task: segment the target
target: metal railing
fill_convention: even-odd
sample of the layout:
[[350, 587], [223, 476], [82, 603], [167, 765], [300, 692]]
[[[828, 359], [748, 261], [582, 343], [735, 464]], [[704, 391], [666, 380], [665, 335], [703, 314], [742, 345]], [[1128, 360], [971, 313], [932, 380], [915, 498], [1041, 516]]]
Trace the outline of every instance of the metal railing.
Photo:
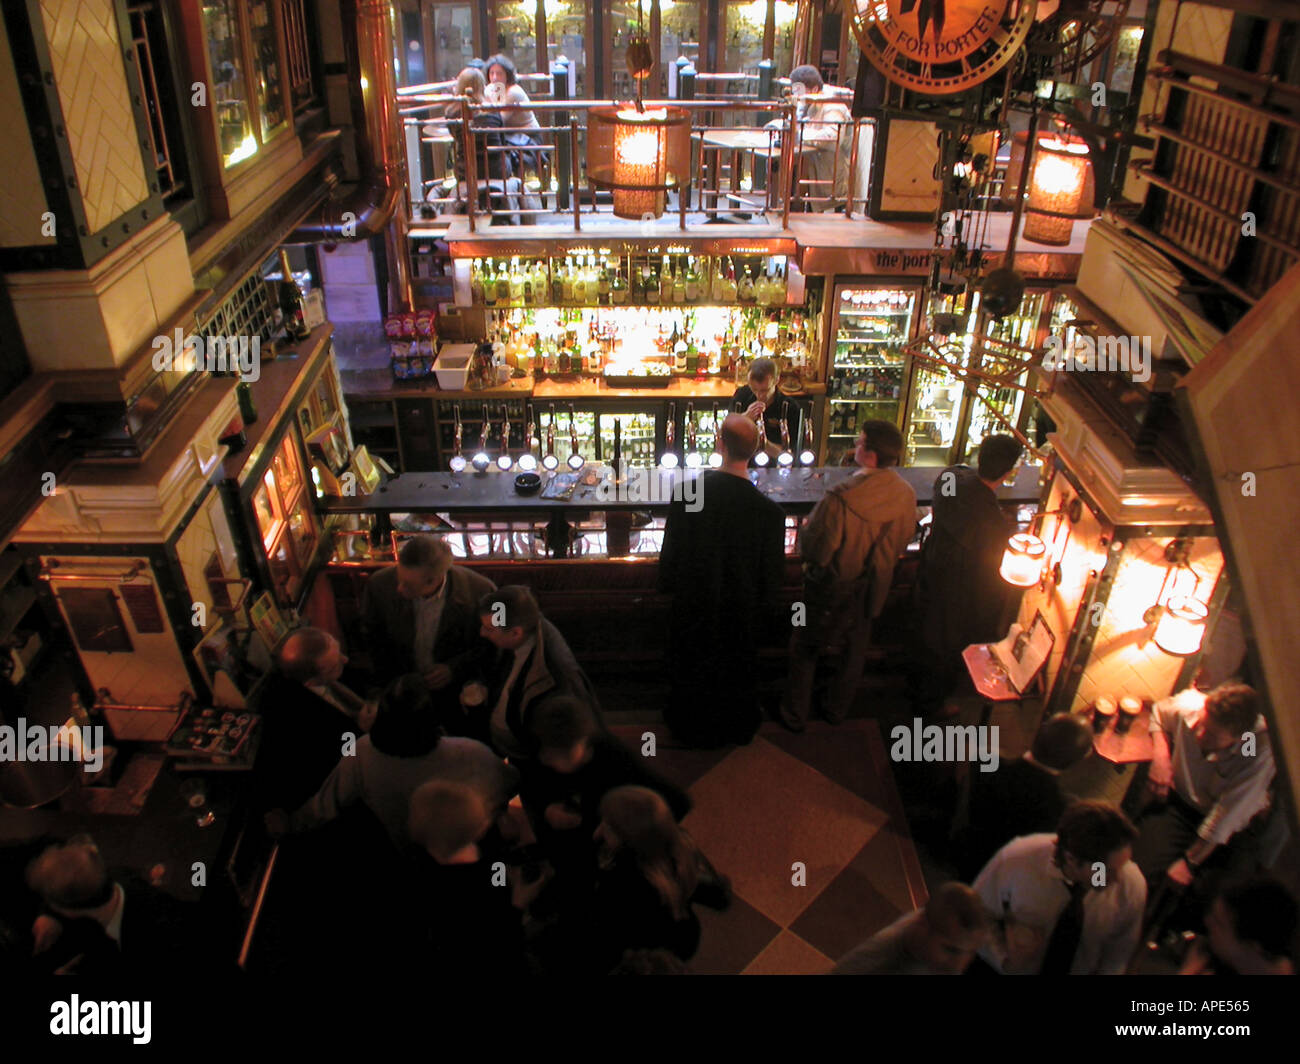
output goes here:
[[[610, 198], [586, 174], [586, 114], [593, 108], [610, 106], [611, 100], [536, 100], [520, 105], [473, 104], [449, 94], [405, 91], [399, 94], [407, 144], [412, 220], [443, 214], [467, 214], [471, 232], [486, 224], [559, 225], [570, 219], [573, 230], [611, 215]], [[682, 230], [694, 223], [719, 221], [787, 224], [791, 210], [839, 210], [851, 217], [865, 211], [873, 153], [875, 120], [798, 120], [792, 99], [699, 98], [645, 101], [645, 107], [681, 107], [691, 112], [691, 160], [688, 179], [670, 191], [666, 213], [675, 214]], [[485, 116], [528, 111], [537, 117], [537, 126], [498, 126]], [[826, 95], [805, 99], [837, 101], [843, 97]], [[443, 113], [451, 104], [453, 118]], [[794, 136], [784, 135], [793, 123]]]

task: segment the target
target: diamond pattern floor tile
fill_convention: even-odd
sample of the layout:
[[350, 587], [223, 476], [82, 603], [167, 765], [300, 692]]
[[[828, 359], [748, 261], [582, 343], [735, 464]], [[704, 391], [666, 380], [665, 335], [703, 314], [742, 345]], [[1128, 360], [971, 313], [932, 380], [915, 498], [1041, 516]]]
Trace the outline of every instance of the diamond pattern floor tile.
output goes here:
[[[734, 750], [690, 788], [696, 806], [685, 824], [719, 870], [731, 878], [737, 894], [782, 927], [788, 926], [821, 893], [888, 819], [885, 813], [761, 737], [748, 746]], [[796, 861], [804, 864], [806, 885], [795, 884], [792, 868]]]
[[746, 975], [822, 975], [827, 973], [833, 964], [832, 960], [791, 932], [783, 930], [742, 973]]

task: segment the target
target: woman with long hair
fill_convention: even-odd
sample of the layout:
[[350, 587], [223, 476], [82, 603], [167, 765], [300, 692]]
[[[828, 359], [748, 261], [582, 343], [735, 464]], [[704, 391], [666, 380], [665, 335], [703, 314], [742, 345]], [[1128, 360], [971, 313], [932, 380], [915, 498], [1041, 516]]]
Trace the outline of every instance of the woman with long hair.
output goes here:
[[[477, 179], [501, 183], [499, 188], [491, 189], [494, 210], [509, 210], [509, 183], [512, 176], [511, 153], [500, 150], [504, 145], [502, 130], [504, 122], [501, 112], [488, 110], [471, 115], [471, 129], [475, 132]], [[474, 67], [465, 67], [457, 77], [454, 92], [457, 99], [446, 104], [444, 110], [449, 132], [455, 140], [455, 170], [458, 183], [467, 183], [467, 170], [465, 162], [461, 127], [470, 105], [481, 106], [489, 103], [486, 81], [482, 72]], [[467, 188], [466, 197], [472, 196], [475, 191]]]
[[[488, 81], [487, 95], [491, 102], [506, 105], [503, 113], [503, 140], [506, 144], [523, 148], [540, 143], [539, 123], [534, 111], [523, 106], [531, 102], [527, 92], [518, 83], [517, 71], [511, 58], [498, 53], [486, 61], [485, 70]], [[517, 170], [536, 165], [536, 152], [522, 150], [514, 154]]]

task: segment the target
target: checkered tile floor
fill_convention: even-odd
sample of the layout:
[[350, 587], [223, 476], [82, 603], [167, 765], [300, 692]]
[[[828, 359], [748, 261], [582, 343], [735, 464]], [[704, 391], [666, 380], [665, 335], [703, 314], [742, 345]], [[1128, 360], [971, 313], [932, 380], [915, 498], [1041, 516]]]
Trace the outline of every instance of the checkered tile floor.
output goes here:
[[877, 723], [863, 718], [834, 727], [814, 722], [799, 736], [767, 723], [749, 746], [713, 751], [674, 749], [661, 727], [622, 725], [613, 729], [626, 743], [639, 745], [642, 732], [655, 731], [659, 737], [657, 768], [676, 783], [688, 787], [696, 806], [684, 824], [716, 867], [732, 879], [736, 899], [725, 914], [699, 908], [704, 936], [690, 968], [700, 974], [817, 974], [826, 972], [837, 958], [902, 914], [924, 903], [927, 893]]

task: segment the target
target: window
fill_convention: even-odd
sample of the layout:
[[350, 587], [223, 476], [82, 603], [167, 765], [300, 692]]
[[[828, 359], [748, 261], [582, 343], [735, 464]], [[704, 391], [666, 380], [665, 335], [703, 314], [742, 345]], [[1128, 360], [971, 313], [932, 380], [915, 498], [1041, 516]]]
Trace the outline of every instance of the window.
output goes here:
[[166, 207], [189, 234], [197, 231], [204, 219], [194, 177], [195, 167], [182, 115], [189, 102], [181, 95], [180, 82], [173, 61], [174, 50], [163, 0], [130, 0], [125, 9], [125, 36], [132, 51], [145, 125], [142, 134], [148, 146], [144, 160], [151, 186], [161, 197]]
[[303, 0], [281, 0], [281, 5], [286, 51], [286, 70], [294, 114], [300, 113], [317, 102], [315, 86], [313, 79], [306, 6]]
[[281, 4], [268, 0], [204, 0], [202, 7], [204, 35], [210, 79], [210, 95], [217, 126], [221, 164], [226, 170], [253, 156], [278, 133], [288, 128], [289, 96], [279, 30]]

